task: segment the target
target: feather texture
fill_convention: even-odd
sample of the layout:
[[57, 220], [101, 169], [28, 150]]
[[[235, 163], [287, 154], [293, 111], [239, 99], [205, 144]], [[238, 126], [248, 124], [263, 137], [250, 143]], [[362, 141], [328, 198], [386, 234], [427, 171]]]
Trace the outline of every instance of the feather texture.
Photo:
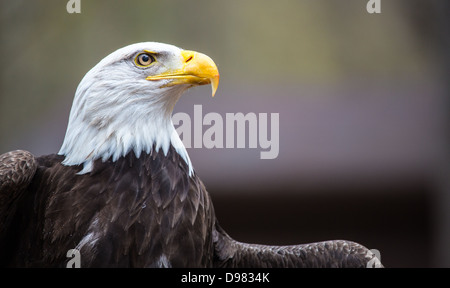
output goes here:
[[[199, 178], [189, 176], [189, 167], [172, 147], [168, 152], [169, 158], [162, 151], [143, 154], [138, 158], [132, 153], [120, 158], [116, 162], [96, 160], [92, 173], [77, 175], [79, 166], [62, 166], [63, 156], [51, 155], [36, 158], [37, 168], [28, 187], [22, 187], [23, 198], [17, 206], [22, 208], [19, 213], [13, 213], [15, 219], [21, 219], [1, 235], [15, 236], [16, 247], [9, 257], [1, 259], [4, 266], [64, 266], [67, 260], [66, 253], [69, 249], [80, 249], [83, 267], [152, 267], [162, 263], [168, 264], [172, 267], [198, 267], [211, 266], [212, 242], [210, 233], [205, 233], [205, 226], [211, 232], [213, 225], [213, 212], [209, 204], [209, 198], [205, 191], [193, 190], [198, 186]], [[12, 171], [19, 175], [22, 170], [3, 168], [0, 173], [11, 175]], [[2, 243], [0, 250], [5, 251], [12, 247], [6, 247], [6, 243]], [[0, 211], [8, 211], [3, 201]], [[9, 191], [8, 186], [0, 191], [2, 193]], [[15, 155], [2, 158], [18, 157]]]
[[0, 237], [0, 266], [25, 267], [64, 267], [69, 259], [65, 256], [69, 249], [77, 248], [81, 255], [82, 267], [366, 267], [369, 262], [375, 267], [383, 266], [368, 249], [357, 243], [341, 240], [289, 246], [269, 246], [237, 242], [225, 233], [217, 222], [209, 195], [200, 179], [195, 175], [189, 176], [189, 168], [174, 149], [170, 148], [166, 156], [163, 151], [140, 154], [139, 159], [132, 153], [120, 158], [116, 162], [96, 160], [91, 173], [78, 175], [79, 166], [62, 166], [63, 156], [51, 155], [35, 158], [27, 151], [15, 151], [0, 156], [1, 205], [0, 214], [2, 223]]

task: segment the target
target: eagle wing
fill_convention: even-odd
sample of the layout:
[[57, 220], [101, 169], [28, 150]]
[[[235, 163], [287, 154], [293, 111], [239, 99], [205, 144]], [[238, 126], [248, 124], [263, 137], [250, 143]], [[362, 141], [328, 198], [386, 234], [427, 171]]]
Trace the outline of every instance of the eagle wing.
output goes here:
[[5, 234], [16, 211], [17, 203], [32, 180], [37, 168], [37, 162], [34, 156], [30, 152], [22, 150], [16, 150], [0, 155], [0, 242], [4, 241]]
[[217, 223], [214, 233], [215, 254], [214, 261], [215, 267], [230, 268], [376, 268], [384, 267], [374, 253], [360, 244], [351, 241], [339, 240], [327, 241], [300, 245], [282, 246], [273, 246], [243, 243], [233, 240]]

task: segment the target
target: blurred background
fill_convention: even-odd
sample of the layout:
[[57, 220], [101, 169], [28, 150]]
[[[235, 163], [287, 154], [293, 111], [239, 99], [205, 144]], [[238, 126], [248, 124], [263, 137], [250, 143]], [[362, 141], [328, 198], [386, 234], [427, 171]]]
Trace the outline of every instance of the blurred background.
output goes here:
[[210, 98], [210, 87], [198, 87], [190, 90], [178, 103], [174, 112], [193, 114], [193, 105], [203, 105], [203, 113], [216, 112], [225, 117], [225, 113], [279, 113], [279, 156], [274, 160], [260, 160], [260, 149], [187, 149], [195, 168], [211, 194], [220, 223], [231, 236], [240, 241], [265, 244], [295, 244], [335, 239], [353, 240], [381, 252], [381, 260], [387, 267], [450, 267], [450, 159], [449, 155], [450, 59], [450, 3], [446, 0], [381, 0], [381, 14], [368, 14], [365, 0], [335, 1], [331, 0], [229, 1], [210, 0], [194, 1], [81, 0], [81, 14], [69, 14], [66, 10], [67, 1], [59, 0], [10, 1], [0, 0], [0, 64], [0, 153], [24, 148], [37, 155], [56, 153], [62, 144], [73, 97], [78, 84], [86, 72], [105, 56], [121, 47], [135, 42], [152, 41], [167, 43], [208, 54], [219, 67], [221, 82], [215, 98]]

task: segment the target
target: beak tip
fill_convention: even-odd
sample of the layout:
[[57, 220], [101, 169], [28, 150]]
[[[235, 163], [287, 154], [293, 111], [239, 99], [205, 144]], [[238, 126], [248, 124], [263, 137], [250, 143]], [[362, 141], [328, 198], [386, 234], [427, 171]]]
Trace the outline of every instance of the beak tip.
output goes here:
[[219, 74], [218, 74], [211, 78], [212, 97], [214, 97], [218, 88], [219, 82], [219, 76], [220, 78]]

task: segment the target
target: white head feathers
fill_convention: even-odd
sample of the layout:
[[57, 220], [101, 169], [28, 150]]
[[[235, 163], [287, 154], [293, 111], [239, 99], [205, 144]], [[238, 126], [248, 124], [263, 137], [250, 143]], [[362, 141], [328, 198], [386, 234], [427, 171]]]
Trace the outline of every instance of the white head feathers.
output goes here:
[[[207, 84], [211, 73], [218, 79], [218, 72], [212, 60], [208, 57], [208, 66], [213, 65], [216, 73], [210, 71], [205, 75], [205, 63], [198, 64], [191, 61], [193, 57], [199, 58], [201, 63], [205, 55], [191, 51], [185, 51], [175, 46], [152, 42], [135, 44], [119, 49], [102, 60], [85, 75], [77, 89], [70, 114], [69, 121], [64, 141], [58, 154], [65, 155], [64, 165], [76, 165], [85, 164], [80, 174], [90, 173], [94, 161], [101, 158], [104, 162], [110, 158], [115, 161], [133, 150], [138, 158], [142, 152], [150, 153], [153, 146], [157, 151], [162, 148], [166, 155], [171, 144], [189, 166], [190, 174], [194, 172], [186, 150], [173, 125], [171, 117], [174, 106], [183, 92], [191, 86]], [[138, 57], [143, 54], [148, 55], [147, 62], [139, 63]], [[187, 64], [197, 66], [187, 68]]]

